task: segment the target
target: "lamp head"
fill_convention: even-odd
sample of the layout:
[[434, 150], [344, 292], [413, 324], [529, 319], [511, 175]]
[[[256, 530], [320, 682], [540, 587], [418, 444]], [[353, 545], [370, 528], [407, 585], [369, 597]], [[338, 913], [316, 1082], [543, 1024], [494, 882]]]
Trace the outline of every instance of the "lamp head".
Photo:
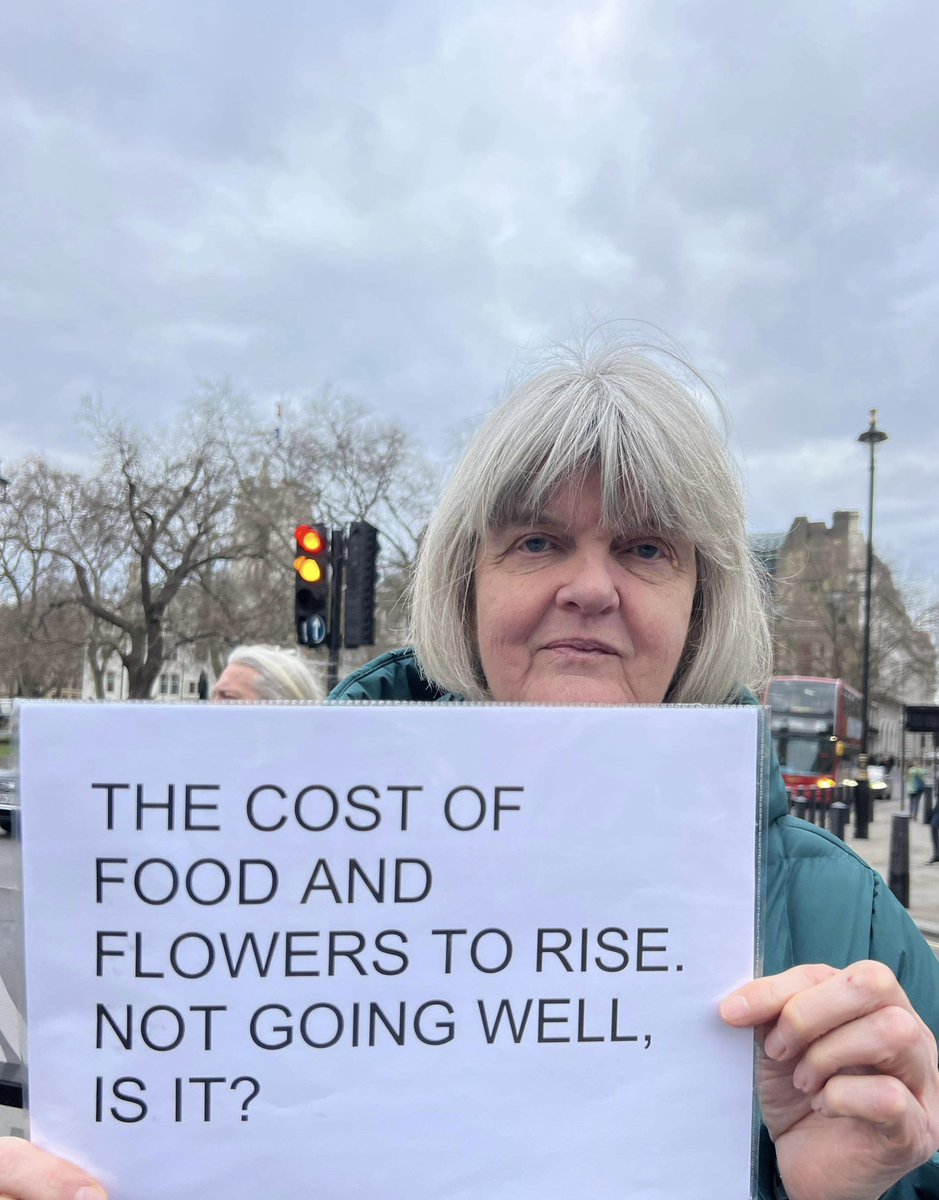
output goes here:
[[888, 435], [877, 427], [877, 409], [875, 408], [870, 410], [870, 424], [867, 430], [858, 436], [857, 441], [873, 446], [882, 442], [888, 439]]

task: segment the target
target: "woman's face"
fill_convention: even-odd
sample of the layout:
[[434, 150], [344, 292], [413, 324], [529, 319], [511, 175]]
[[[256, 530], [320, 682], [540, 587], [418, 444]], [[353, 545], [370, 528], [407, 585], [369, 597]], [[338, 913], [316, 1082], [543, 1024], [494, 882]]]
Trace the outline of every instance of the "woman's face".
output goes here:
[[536, 521], [493, 531], [481, 546], [475, 569], [476, 628], [479, 652], [490, 691], [495, 700], [552, 703], [661, 703], [679, 662], [688, 631], [696, 583], [695, 551], [688, 539], [641, 532], [625, 540], [600, 527], [601, 499], [598, 477], [591, 473], [583, 485], [559, 490]]

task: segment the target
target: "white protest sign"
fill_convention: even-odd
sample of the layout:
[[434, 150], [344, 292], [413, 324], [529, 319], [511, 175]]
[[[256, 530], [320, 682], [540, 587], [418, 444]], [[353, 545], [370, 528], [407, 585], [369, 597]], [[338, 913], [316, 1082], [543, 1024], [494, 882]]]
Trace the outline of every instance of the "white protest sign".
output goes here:
[[21, 738], [30, 1125], [36, 1142], [85, 1164], [109, 1185], [113, 1200], [316, 1196], [329, 1200], [534, 1200], [746, 1197], [750, 1183], [752, 1039], [717, 1018], [718, 999], [753, 972], [759, 710], [752, 708], [541, 708], [449, 705], [219, 706], [36, 704], [22, 705]]

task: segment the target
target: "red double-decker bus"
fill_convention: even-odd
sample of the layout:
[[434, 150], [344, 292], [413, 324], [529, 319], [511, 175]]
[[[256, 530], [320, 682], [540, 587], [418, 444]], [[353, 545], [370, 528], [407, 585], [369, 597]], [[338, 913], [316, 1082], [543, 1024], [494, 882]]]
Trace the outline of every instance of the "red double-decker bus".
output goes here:
[[773, 744], [788, 788], [814, 786], [826, 788], [854, 778], [862, 733], [862, 696], [841, 679], [788, 676], [778, 676], [771, 679], [766, 692], [765, 702], [771, 710], [770, 725]]

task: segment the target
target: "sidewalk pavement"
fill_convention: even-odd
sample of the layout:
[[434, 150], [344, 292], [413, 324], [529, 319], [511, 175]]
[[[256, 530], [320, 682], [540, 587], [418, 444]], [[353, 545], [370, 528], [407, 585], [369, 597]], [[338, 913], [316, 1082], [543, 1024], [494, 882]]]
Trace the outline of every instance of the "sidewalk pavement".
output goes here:
[[[939, 864], [928, 864], [933, 852], [929, 827], [922, 823], [922, 811], [914, 823], [910, 818], [909, 835], [909, 911], [914, 920], [928, 938], [939, 939]], [[900, 800], [875, 802], [874, 819], [869, 823], [869, 839], [858, 839], [854, 833], [853, 816], [845, 831], [845, 842], [858, 854], [881, 874], [888, 883], [890, 874], [890, 840], [893, 815], [901, 812]]]

